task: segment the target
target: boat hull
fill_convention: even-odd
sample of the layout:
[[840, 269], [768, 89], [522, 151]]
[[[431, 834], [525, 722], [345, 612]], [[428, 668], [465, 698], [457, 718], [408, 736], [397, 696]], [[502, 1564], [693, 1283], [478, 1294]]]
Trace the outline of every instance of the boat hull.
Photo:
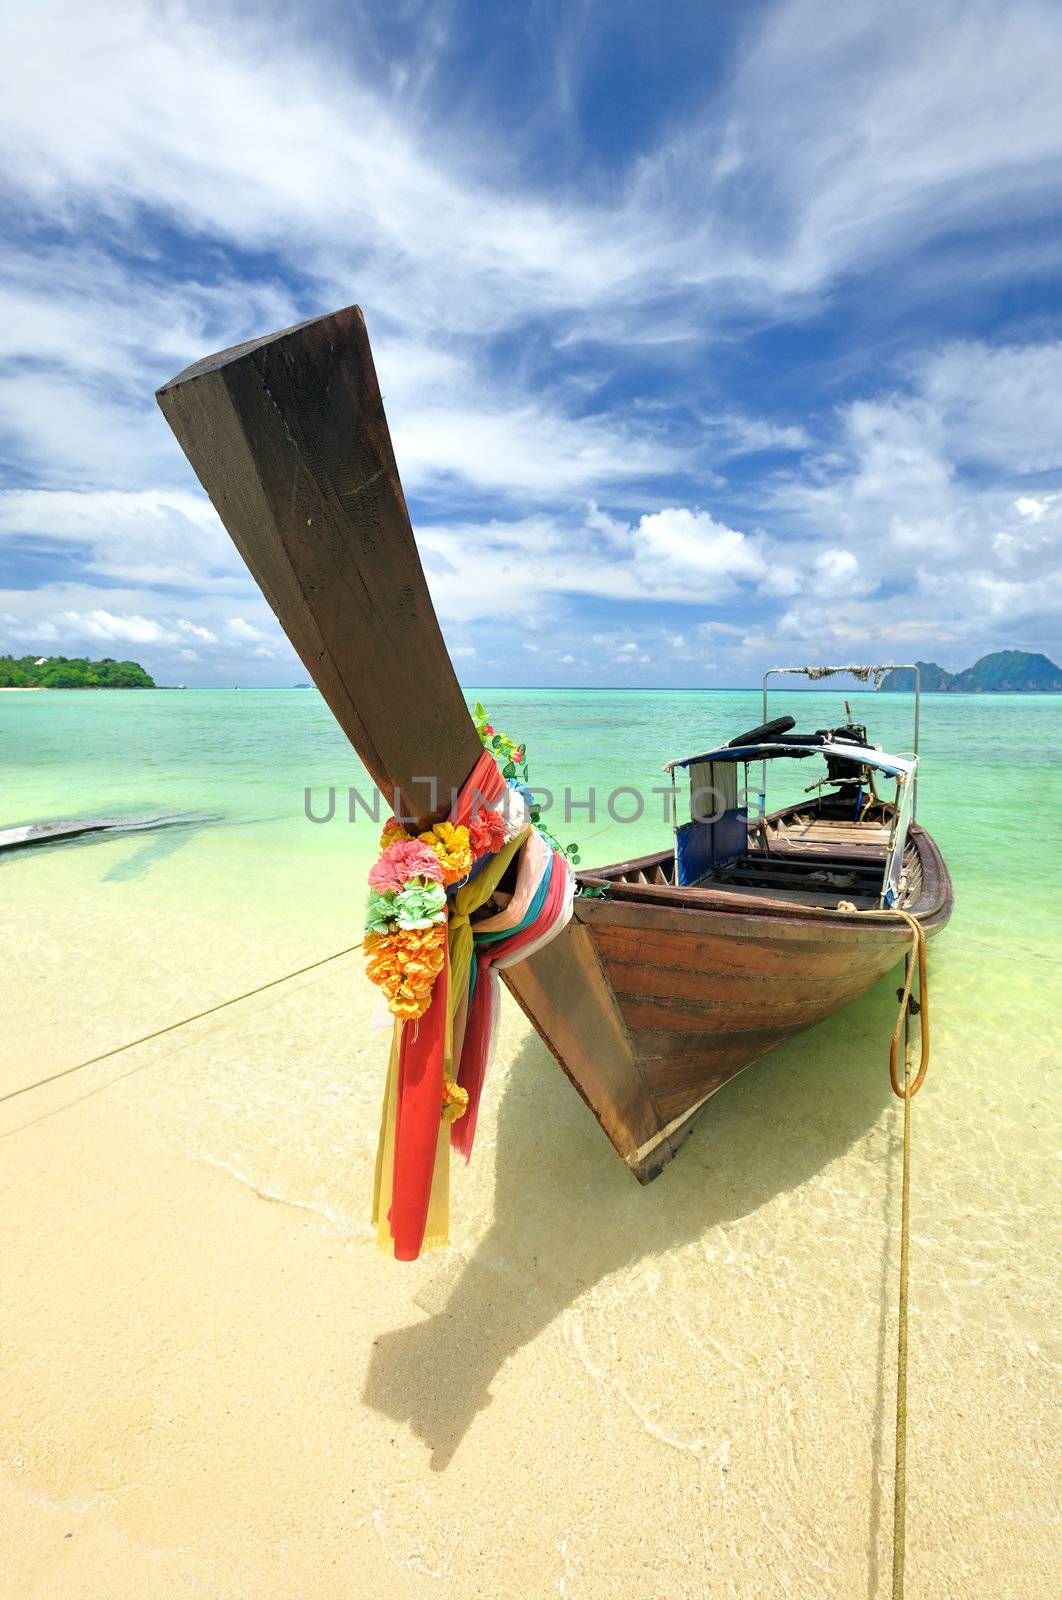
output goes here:
[[[648, 1182], [672, 1158], [712, 1096], [750, 1063], [858, 999], [904, 959], [912, 944], [909, 926], [895, 914], [751, 903], [721, 894], [647, 883], [633, 892], [615, 882], [607, 899], [578, 898], [572, 927], [549, 947], [503, 975], [510, 990], [598, 1120], [621, 1157], [642, 1182]], [[946, 924], [953, 904], [950, 880], [936, 845], [923, 829], [911, 830], [923, 875], [922, 893], [912, 910], [930, 937]], [[610, 881], [607, 876], [590, 874], [591, 885]]]

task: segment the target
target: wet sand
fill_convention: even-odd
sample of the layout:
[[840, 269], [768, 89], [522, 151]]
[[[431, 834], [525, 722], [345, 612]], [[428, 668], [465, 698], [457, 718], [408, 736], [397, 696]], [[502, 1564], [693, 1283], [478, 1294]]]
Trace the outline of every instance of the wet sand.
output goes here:
[[[0, 1107], [0, 1280], [4, 1284], [0, 1594], [13, 1600], [345, 1597], [851, 1597], [889, 1594], [899, 1108], [889, 1095], [885, 1047], [894, 1016], [890, 985], [752, 1069], [716, 1099], [679, 1158], [652, 1187], [639, 1189], [510, 1001], [472, 1166], [454, 1175], [453, 1250], [404, 1267], [379, 1255], [366, 1225], [386, 1036], [369, 1028], [373, 999], [353, 957]], [[1045, 1596], [1057, 1567], [1057, 1189], [1050, 1161], [1058, 1098], [1049, 1049], [1008, 1056], [998, 987], [1045, 1042], [1050, 1010], [1033, 959], [993, 960], [996, 988], [951, 944], [936, 959], [935, 1066], [915, 1107], [907, 1593], [950, 1600]], [[178, 882], [153, 894], [150, 947], [123, 922], [120, 899], [48, 892], [120, 852], [116, 842], [34, 864], [34, 930], [4, 936], [5, 1092], [338, 947], [339, 926], [305, 903], [237, 927], [190, 908]]]

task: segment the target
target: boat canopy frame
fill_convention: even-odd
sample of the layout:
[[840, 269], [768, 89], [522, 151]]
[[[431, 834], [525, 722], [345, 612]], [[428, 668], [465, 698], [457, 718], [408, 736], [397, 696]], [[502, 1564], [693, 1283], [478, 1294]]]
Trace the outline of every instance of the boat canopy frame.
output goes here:
[[[911, 671], [914, 676], [913, 753], [917, 764], [919, 753], [920, 726], [921, 672], [917, 663], [887, 663], [883, 664], [852, 664], [841, 666], [817, 665], [775, 667], [765, 671], [762, 682], [762, 711], [764, 724], [768, 721], [768, 681], [772, 676], [801, 675], [815, 683], [840, 674], [851, 675], [865, 684], [873, 678], [875, 691], [880, 689], [884, 676], [891, 671]], [[912, 794], [912, 819], [917, 815], [917, 771], [913, 779]], [[766, 798], [764, 791], [761, 797], [764, 814]], [[766, 767], [763, 776], [765, 792]]]

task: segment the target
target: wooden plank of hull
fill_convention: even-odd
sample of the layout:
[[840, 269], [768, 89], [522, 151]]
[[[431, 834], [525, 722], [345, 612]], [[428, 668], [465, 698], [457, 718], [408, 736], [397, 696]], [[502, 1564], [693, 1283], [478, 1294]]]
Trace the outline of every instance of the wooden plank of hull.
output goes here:
[[[858, 933], [848, 937], [817, 924], [810, 925], [816, 934], [809, 949], [808, 929], [772, 920], [692, 912], [679, 928], [659, 926], [658, 907], [639, 907], [631, 914], [630, 902], [609, 910], [626, 918], [622, 924], [596, 916], [588, 917], [600, 949], [617, 969], [654, 967], [669, 973], [669, 990], [695, 997], [733, 999], [738, 1003], [754, 997], [764, 978], [792, 979], [795, 958], [807, 963], [805, 976], [810, 985], [836, 983], [852, 970], [853, 945], [877, 947], [879, 941]], [[744, 936], [749, 923], [759, 923], [754, 942]]]
[[[397, 784], [409, 811], [445, 813], [449, 789], [464, 783], [482, 749], [438, 627], [410, 525], [362, 314], [352, 307], [222, 352], [188, 368], [157, 392], [159, 405], [237, 547], [307, 669], [378, 786], [389, 796]], [[439, 782], [438, 804], [423, 781], [431, 776]]]

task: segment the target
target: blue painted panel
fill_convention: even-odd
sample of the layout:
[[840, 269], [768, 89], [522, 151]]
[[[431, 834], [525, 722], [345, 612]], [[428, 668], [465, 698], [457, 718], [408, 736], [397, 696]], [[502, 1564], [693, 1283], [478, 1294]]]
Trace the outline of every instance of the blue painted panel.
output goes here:
[[744, 807], [726, 811], [720, 819], [712, 825], [714, 833], [713, 864], [717, 866], [731, 861], [744, 854], [747, 849], [748, 840], [747, 811]]
[[676, 833], [678, 880], [680, 886], [693, 885], [714, 867], [736, 859], [746, 851], [748, 836], [746, 808], [727, 810], [715, 823], [689, 821], [679, 826]]
[[697, 882], [713, 866], [712, 845], [713, 824], [691, 821], [680, 825], [676, 832], [678, 883], [682, 886], [688, 886]]

